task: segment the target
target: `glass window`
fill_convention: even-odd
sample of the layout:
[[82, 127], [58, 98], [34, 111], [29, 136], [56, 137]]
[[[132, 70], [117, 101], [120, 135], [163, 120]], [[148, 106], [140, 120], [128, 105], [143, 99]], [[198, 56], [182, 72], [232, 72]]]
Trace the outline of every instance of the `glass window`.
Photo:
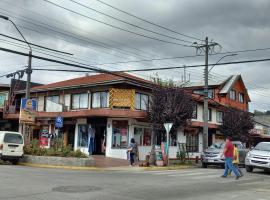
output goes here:
[[113, 128], [112, 135], [112, 147], [119, 148], [124, 148], [128, 146], [128, 121], [118, 121], [114, 120], [112, 123], [112, 130]]
[[209, 108], [208, 111], [208, 121], [212, 121], [212, 109]]
[[86, 147], [87, 149], [88, 145], [88, 125], [78, 125], [78, 147]]
[[142, 94], [140, 93], [136, 93], [135, 102], [135, 108], [138, 110], [146, 110], [148, 109], [149, 101], [149, 95]]
[[243, 93], [239, 93], [239, 101], [240, 103], [244, 103], [244, 94]]
[[230, 90], [230, 91], [229, 95], [231, 100], [236, 100], [236, 91], [234, 90]]
[[199, 134], [197, 133], [186, 133], [186, 146], [187, 152], [199, 152]]
[[151, 129], [149, 128], [143, 128], [135, 127], [134, 130], [134, 138], [136, 142], [139, 146], [150, 146], [151, 144]]
[[170, 140], [169, 143], [170, 141], [170, 146], [177, 146], [177, 134], [173, 133], [175, 134], [170, 134]]
[[87, 109], [88, 107], [88, 93], [83, 93], [81, 94], [73, 94], [72, 97], [72, 109]]
[[58, 96], [49, 96], [48, 95], [47, 100], [49, 100], [55, 103], [59, 103], [60, 101], [60, 97]]
[[197, 119], [197, 114], [198, 106], [196, 105], [195, 104], [192, 116], [192, 119]]
[[138, 144], [136, 145], [142, 146], [143, 144], [143, 128], [141, 128], [135, 127], [134, 130], [134, 136], [135, 142]]
[[223, 119], [222, 120], [223, 116], [223, 113], [221, 111], [217, 111], [217, 121], [218, 123], [222, 123]]
[[4, 142], [7, 143], [19, 144], [23, 144], [23, 139], [21, 135], [17, 134], [10, 133], [6, 133], [4, 137]]
[[104, 91], [106, 92], [96, 92], [92, 93], [92, 108], [104, 108], [108, 107], [108, 92]]

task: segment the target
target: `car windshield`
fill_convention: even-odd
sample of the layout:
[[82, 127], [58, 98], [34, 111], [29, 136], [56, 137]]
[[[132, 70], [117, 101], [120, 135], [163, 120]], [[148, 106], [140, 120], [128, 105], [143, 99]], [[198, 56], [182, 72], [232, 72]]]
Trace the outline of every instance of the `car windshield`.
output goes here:
[[6, 133], [4, 137], [4, 142], [7, 143], [19, 144], [23, 144], [23, 139], [21, 135], [17, 134], [10, 133]]
[[270, 151], [270, 143], [259, 143], [255, 148], [255, 150], [266, 151]]
[[220, 143], [213, 143], [210, 147], [210, 149], [223, 149], [225, 144], [222, 142], [218, 142]]

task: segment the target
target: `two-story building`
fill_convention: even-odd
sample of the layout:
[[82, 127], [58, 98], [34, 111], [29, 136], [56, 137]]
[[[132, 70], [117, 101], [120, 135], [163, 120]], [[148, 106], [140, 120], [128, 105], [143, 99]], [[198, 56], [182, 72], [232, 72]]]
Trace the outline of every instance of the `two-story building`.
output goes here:
[[[151, 151], [151, 126], [148, 122], [146, 110], [148, 106], [152, 88], [154, 83], [122, 72], [119, 76], [108, 74], [100, 74], [63, 81], [35, 87], [31, 89], [31, 98], [38, 100], [38, 110], [36, 114], [36, 124], [31, 126], [32, 138], [40, 139], [43, 145], [49, 145], [49, 142], [44, 139], [47, 135], [42, 133], [56, 133], [55, 120], [58, 115], [64, 118], [64, 124], [62, 130], [65, 145], [71, 145], [75, 150], [79, 148], [82, 152], [87, 153], [91, 150], [95, 154], [104, 154], [109, 157], [126, 159], [126, 149], [131, 137], [139, 144], [140, 160], [143, 160], [147, 154]], [[222, 82], [209, 85], [209, 89], [209, 144], [215, 141], [224, 139], [218, 128], [222, 121], [222, 106], [236, 106], [241, 105], [239, 109], [248, 110], [249, 97], [240, 76], [232, 76]], [[197, 103], [193, 118], [188, 126], [183, 129], [179, 129], [176, 134], [172, 135], [170, 139], [170, 157], [175, 159], [178, 149], [176, 142], [185, 143], [188, 151], [194, 156], [199, 156], [202, 151], [203, 103], [203, 86], [195, 83], [185, 88], [188, 91], [192, 91], [193, 98]], [[16, 113], [7, 113], [4, 118], [18, 120], [20, 114]], [[17, 98], [23, 97], [23, 91], [17, 93]]]
[[[219, 130], [219, 126], [222, 122], [222, 107], [230, 107], [241, 110], [248, 111], [250, 99], [247, 90], [243, 81], [241, 75], [233, 75], [224, 80], [216, 81], [209, 81], [209, 87], [208, 94], [209, 101], [208, 118], [208, 125], [209, 129], [208, 136], [208, 145], [210, 145], [214, 142], [221, 140], [224, 140], [223, 134]], [[199, 149], [198, 153], [202, 151], [202, 141], [203, 119], [203, 106], [204, 86], [204, 82], [196, 82], [192, 83], [188, 83], [185, 87], [186, 90], [191, 92], [193, 95], [197, 95], [198, 100], [197, 109], [197, 115], [192, 121], [191, 127], [195, 127], [193, 136], [183, 133], [180, 134], [181, 142], [187, 144], [191, 143], [189, 140], [198, 142], [194, 142]]]

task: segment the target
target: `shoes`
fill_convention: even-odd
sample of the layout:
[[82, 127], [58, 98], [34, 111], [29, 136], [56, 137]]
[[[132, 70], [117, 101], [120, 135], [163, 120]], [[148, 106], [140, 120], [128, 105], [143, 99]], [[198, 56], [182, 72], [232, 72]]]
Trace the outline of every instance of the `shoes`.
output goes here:
[[235, 180], [237, 180], [242, 176], [236, 176]]
[[222, 174], [221, 178], [227, 178], [227, 176], [223, 175]]

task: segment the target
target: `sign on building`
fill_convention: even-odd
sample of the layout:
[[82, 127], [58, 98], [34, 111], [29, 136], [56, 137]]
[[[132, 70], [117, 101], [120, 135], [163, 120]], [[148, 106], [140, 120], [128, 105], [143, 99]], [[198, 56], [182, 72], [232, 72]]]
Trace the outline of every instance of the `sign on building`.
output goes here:
[[37, 101], [33, 99], [29, 99], [23, 98], [21, 100], [20, 117], [20, 123], [27, 123], [31, 124], [35, 122], [35, 118], [37, 107]]
[[63, 126], [63, 117], [61, 116], [57, 116], [55, 120], [55, 127], [58, 128], [62, 128]]
[[121, 89], [113, 88], [111, 89], [110, 90], [109, 107], [112, 108], [129, 108], [132, 110], [136, 109], [135, 108], [135, 90], [133, 89]]

